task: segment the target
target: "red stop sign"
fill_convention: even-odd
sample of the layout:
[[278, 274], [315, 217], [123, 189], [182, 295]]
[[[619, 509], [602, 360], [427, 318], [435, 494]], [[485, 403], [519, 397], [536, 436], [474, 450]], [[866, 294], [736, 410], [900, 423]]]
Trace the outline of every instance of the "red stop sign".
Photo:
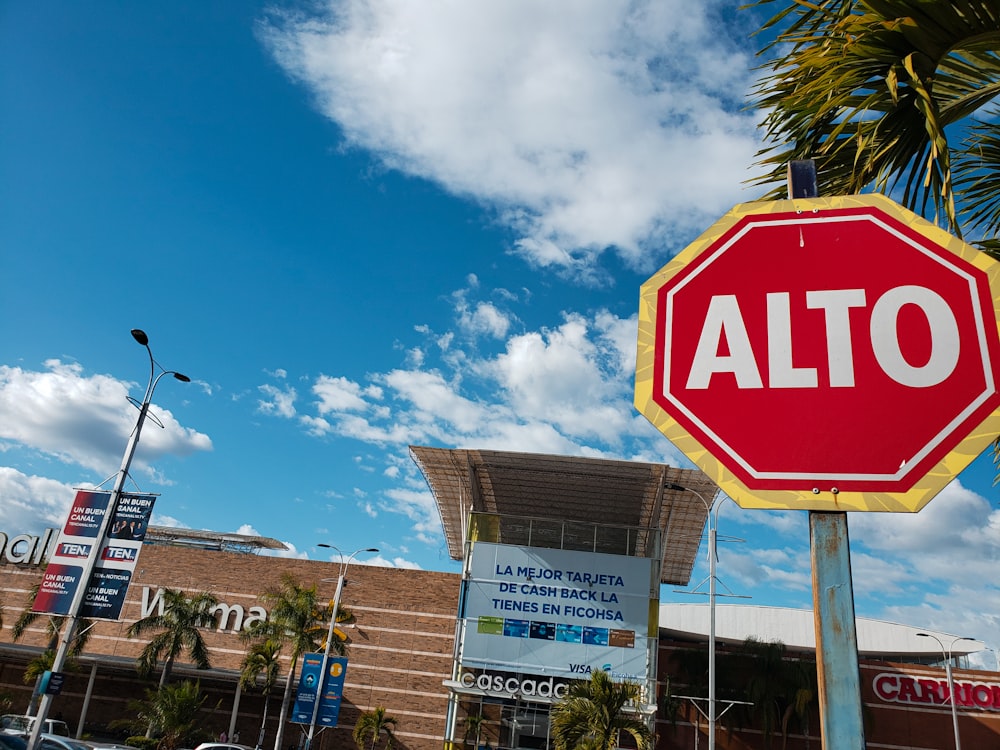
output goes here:
[[742, 505], [772, 507], [917, 510], [978, 454], [998, 431], [1000, 348], [993, 280], [997, 264], [880, 195], [738, 206], [643, 286], [640, 349], [636, 405], [696, 462]]

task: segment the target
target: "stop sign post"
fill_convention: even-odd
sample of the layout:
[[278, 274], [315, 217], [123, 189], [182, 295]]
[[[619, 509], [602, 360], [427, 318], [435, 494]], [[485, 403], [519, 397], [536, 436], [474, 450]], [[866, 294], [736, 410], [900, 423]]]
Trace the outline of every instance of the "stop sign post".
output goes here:
[[880, 195], [815, 198], [815, 169], [811, 161], [789, 164], [790, 201], [737, 205], [641, 287], [635, 405], [650, 421], [742, 507], [809, 510], [821, 726], [824, 748], [839, 750], [864, 746], [846, 511], [918, 511], [1000, 434], [1000, 335], [1000, 264]]
[[868, 195], [738, 204], [642, 286], [635, 398], [637, 408], [742, 507], [821, 510], [918, 511], [1000, 434], [1000, 264], [881, 195]]

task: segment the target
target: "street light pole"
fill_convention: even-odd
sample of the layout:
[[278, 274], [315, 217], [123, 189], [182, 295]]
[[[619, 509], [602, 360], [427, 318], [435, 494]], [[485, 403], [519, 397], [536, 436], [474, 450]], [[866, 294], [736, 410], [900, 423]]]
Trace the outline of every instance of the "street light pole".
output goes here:
[[955, 746], [955, 750], [961, 750], [961, 746], [956, 702], [955, 698], [954, 683], [951, 664], [953, 656], [953, 648], [956, 643], [963, 640], [967, 640], [974, 641], [975, 639], [967, 637], [954, 637], [946, 652], [943, 642], [936, 636], [929, 633], [920, 632], [915, 634], [920, 637], [928, 637], [933, 639], [937, 642], [941, 649], [943, 658], [945, 659], [946, 677], [948, 685], [954, 734]]
[[343, 590], [347, 568], [355, 556], [363, 552], [378, 553], [378, 548], [362, 548], [355, 551], [345, 560], [340, 549], [333, 545], [320, 543], [316, 546], [335, 550], [340, 558], [340, 567], [325, 647], [321, 664], [320, 678], [316, 696], [313, 706], [312, 713], [304, 750], [311, 750], [323, 691], [326, 681], [329, 664], [330, 652]]
[[985, 650], [991, 651], [993, 653], [996, 664], [995, 671], [1000, 673], [1000, 653], [994, 648], [986, 646]]
[[708, 530], [709, 576], [709, 605], [710, 617], [709, 640], [709, 660], [708, 711], [707, 715], [708, 725], [708, 742], [709, 750], [715, 750], [717, 714], [716, 707], [716, 574], [718, 509], [714, 508], [715, 520], [713, 524], [713, 513], [714, 497], [711, 503], [699, 492], [677, 484], [666, 484], [666, 489], [689, 492], [699, 498], [706, 507]]
[[[142, 403], [128, 396], [128, 400], [139, 408], [139, 415], [135, 426], [129, 438], [108, 504], [98, 528], [98, 532], [81, 572], [52, 664], [51, 672], [62, 671], [77, 629], [80, 611], [88, 585], [96, 567], [98, 555], [107, 535], [108, 529], [125, 485], [143, 426], [148, 415], [151, 399], [157, 384], [164, 375], [170, 375], [182, 382], [190, 382], [190, 378], [176, 371], [164, 370], [153, 358], [146, 333], [140, 329], [132, 329], [131, 334], [137, 343], [145, 347], [150, 361], [150, 373]], [[51, 694], [44, 694], [41, 698], [27, 746], [28, 750], [36, 748], [46, 720], [52, 698]], [[159, 422], [154, 415], [153, 421]]]

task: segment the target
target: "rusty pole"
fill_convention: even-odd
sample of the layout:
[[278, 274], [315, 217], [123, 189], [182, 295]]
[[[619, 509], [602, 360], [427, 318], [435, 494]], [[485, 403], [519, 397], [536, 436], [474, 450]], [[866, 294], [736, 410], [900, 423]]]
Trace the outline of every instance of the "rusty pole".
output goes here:
[[[855, 615], [851, 574], [847, 517], [846, 512], [829, 512], [809, 511], [809, 521], [817, 668], [822, 745], [824, 750], [864, 750], [865, 744], [861, 704]], [[811, 160], [791, 161], [788, 168], [788, 192], [790, 199], [818, 197], [815, 163]]]

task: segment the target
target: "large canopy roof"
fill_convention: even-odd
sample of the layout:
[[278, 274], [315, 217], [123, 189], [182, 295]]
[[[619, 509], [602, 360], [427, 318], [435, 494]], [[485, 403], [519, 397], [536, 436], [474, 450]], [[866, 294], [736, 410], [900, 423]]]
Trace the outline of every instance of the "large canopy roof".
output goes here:
[[273, 538], [212, 531], [149, 525], [144, 540], [144, 544], [160, 544], [176, 546], [185, 546], [234, 552], [255, 553], [262, 549], [279, 550], [288, 550], [287, 545]]
[[[411, 455], [422, 471], [436, 499], [452, 560], [463, 559], [465, 519], [473, 511], [516, 517], [585, 523], [592, 537], [594, 524], [636, 529], [659, 528], [662, 532], [663, 561], [661, 581], [681, 586], [688, 584], [710, 505], [718, 487], [702, 472], [659, 464], [497, 451], [410, 446]], [[528, 544], [527, 531], [523, 539], [505, 537], [505, 543]], [[640, 541], [636, 554], [649, 555]]]
[[[815, 652], [816, 639], [815, 617], [813, 609], [797, 609], [739, 604], [715, 605], [713, 622], [710, 604], [665, 603], [660, 605], [661, 633], [673, 639], [705, 642], [714, 625], [716, 641], [737, 646], [752, 637], [758, 640], [779, 641], [790, 651]], [[856, 635], [858, 656], [890, 661], [935, 663], [942, 656], [941, 643], [955, 639], [952, 635], [906, 625], [856, 616]], [[966, 655], [986, 649], [985, 644], [973, 639], [960, 639], [952, 644], [952, 655]], [[919, 633], [929, 633], [939, 640], [923, 636]]]

